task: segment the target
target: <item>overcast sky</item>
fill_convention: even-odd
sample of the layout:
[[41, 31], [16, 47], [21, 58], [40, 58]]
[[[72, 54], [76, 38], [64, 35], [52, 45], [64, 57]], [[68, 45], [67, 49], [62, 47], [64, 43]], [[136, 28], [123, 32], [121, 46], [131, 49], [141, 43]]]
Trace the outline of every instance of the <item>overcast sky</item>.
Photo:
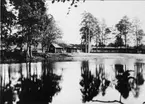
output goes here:
[[86, 0], [85, 4], [81, 2], [79, 3], [77, 8], [73, 7], [72, 7], [70, 12], [69, 15], [67, 15], [68, 9], [70, 3], [57, 3], [51, 4], [51, 2], [49, 3], [48, 8], [49, 8], [48, 13], [52, 14], [60, 27], [62, 30], [64, 34], [63, 35], [63, 40], [69, 43], [80, 43], [80, 36], [79, 32], [80, 24], [82, 16], [81, 14], [85, 11], [92, 13], [94, 16], [100, 20], [104, 18], [108, 27], [112, 27], [113, 26], [125, 15], [127, 15], [130, 19], [137, 18], [141, 21], [141, 26], [144, 31], [145, 31], [145, 1], [100, 1], [90, 0]]

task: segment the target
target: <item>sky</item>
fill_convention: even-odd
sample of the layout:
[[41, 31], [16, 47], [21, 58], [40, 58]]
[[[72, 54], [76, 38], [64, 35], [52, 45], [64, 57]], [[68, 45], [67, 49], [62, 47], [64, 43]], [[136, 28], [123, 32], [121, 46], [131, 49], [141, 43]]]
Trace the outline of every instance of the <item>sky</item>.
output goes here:
[[82, 14], [84, 11], [89, 12], [92, 14], [101, 21], [103, 19], [105, 19], [105, 21], [108, 27], [111, 27], [118, 23], [121, 18], [125, 15], [127, 15], [131, 21], [133, 18], [137, 18], [140, 20], [141, 24], [141, 28], [145, 31], [145, 1], [129, 1], [131, 0], [125, 1], [118, 1], [112, 0], [114, 1], [108, 0], [104, 1], [86, 0], [86, 2], [84, 3], [82, 2], [78, 3], [78, 7], [71, 7], [71, 10], [67, 16], [67, 14], [69, 10], [68, 8], [70, 5], [70, 3], [69, 2], [65, 3], [59, 2], [58, 4], [57, 2], [53, 4], [49, 1], [48, 2], [48, 13], [53, 15], [57, 23], [61, 29], [63, 33], [62, 40], [66, 42], [67, 43], [80, 43], [80, 36], [81, 36], [79, 31], [82, 18]]

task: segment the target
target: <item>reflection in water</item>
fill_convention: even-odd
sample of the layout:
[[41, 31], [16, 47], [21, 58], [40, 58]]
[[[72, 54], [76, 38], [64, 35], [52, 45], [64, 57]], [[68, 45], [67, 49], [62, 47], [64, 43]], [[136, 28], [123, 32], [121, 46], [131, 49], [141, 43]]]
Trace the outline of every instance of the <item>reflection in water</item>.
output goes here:
[[145, 96], [145, 85], [144, 81], [145, 77], [145, 66], [144, 61], [139, 61], [135, 60], [125, 61], [125, 59], [98, 59], [96, 60], [83, 61], [63, 62], [54, 62], [52, 63], [47, 61], [43, 62], [32, 63], [6, 64], [0, 64], [0, 104], [35, 104], [33, 103], [42, 104], [50, 103], [55, 104], [79, 104], [82, 102], [88, 103], [97, 102], [97, 104], [103, 104], [107, 103], [116, 104], [120, 103], [121, 104], [143, 104]]
[[97, 77], [93, 77], [95, 76], [91, 74], [91, 71], [89, 71], [89, 66], [88, 61], [83, 61], [82, 64], [81, 72], [82, 80], [81, 79], [80, 84], [83, 88], [82, 87], [81, 91], [83, 95], [82, 94], [83, 100], [83, 102], [89, 101], [93, 99], [93, 97], [97, 95], [99, 91], [100, 81], [101, 80]]
[[88, 61], [83, 61], [82, 63], [81, 72], [82, 80], [80, 82], [81, 87], [82, 85], [81, 93], [82, 91], [83, 102], [90, 101], [96, 96], [97, 96], [99, 92], [102, 92], [103, 97], [105, 94], [105, 92], [107, 88], [109, 85], [110, 81], [105, 78], [105, 72], [103, 66], [104, 65], [99, 65], [99, 69], [98, 70], [96, 66], [96, 72], [94, 76], [89, 69], [89, 65]]
[[124, 65], [118, 64], [116, 64], [115, 67], [116, 73], [117, 83], [115, 87], [125, 99], [126, 98], [129, 96], [129, 92], [131, 91], [131, 87], [129, 83], [130, 78], [131, 79], [135, 80], [135, 78], [130, 76], [130, 70], [126, 70], [126, 68], [124, 71], [123, 66]]
[[134, 85], [133, 90], [134, 97], [139, 97], [140, 87], [138, 87], [144, 84], [143, 71], [143, 69], [145, 65], [144, 63], [135, 63], [134, 68], [135, 66], [135, 73], [134, 74], [136, 75], [134, 75], [136, 79], [136, 85]]
[[[59, 81], [61, 80], [61, 76], [57, 75], [53, 72], [52, 66], [53, 65], [48, 62], [45, 62], [41, 65], [43, 66], [41, 76], [39, 79], [36, 71], [41, 69], [34, 69], [36, 68], [34, 64], [31, 68], [31, 63], [28, 64], [28, 68], [26, 64], [26, 73], [27, 77], [24, 77], [23, 73], [22, 75], [22, 65], [19, 66], [19, 70], [18, 72], [20, 77], [18, 79], [14, 85], [14, 80], [15, 80], [12, 76], [11, 78], [11, 74], [16, 73], [14, 69], [13, 71], [15, 72], [11, 72], [12, 70], [10, 66], [8, 70], [9, 83], [7, 83], [4, 87], [3, 85], [2, 92], [2, 104], [6, 104], [4, 103], [11, 104], [15, 103], [24, 104], [31, 104], [35, 103], [40, 104], [47, 104], [52, 101], [52, 97], [59, 92], [60, 92], [61, 89], [59, 85]], [[33, 71], [33, 75], [32, 73]]]
[[[136, 70], [135, 68], [134, 72], [133, 70], [128, 70], [124, 69], [126, 70], [123, 69], [123, 65], [119, 64], [116, 64], [115, 67], [116, 71], [117, 85], [115, 87], [125, 99], [129, 96], [129, 92], [132, 91], [134, 96], [135, 97], [139, 97], [139, 93], [140, 89], [139, 87], [141, 84], [142, 86], [144, 82], [143, 75], [143, 65], [145, 64], [141, 63], [135, 63]], [[131, 76], [132, 71], [135, 75], [133, 76]]]
[[136, 73], [135, 71], [136, 76], [135, 74], [136, 80], [137, 85], [142, 85], [144, 82], [143, 74], [143, 70], [144, 64], [142, 63], [135, 63], [135, 65], [136, 71], [135, 69]]
[[[103, 64], [100, 64], [96, 66], [96, 73], [91, 73], [91, 70], [89, 70], [89, 61], [82, 61], [81, 68], [81, 74], [82, 78], [80, 82], [82, 95], [82, 101], [85, 102], [90, 101], [94, 101], [106, 103], [110, 103], [117, 102], [122, 104], [121, 97], [121, 96], [125, 99], [127, 99], [129, 95], [130, 92], [132, 92], [135, 98], [139, 97], [140, 85], [143, 85], [144, 81], [143, 74], [143, 66], [144, 64], [139, 63], [135, 63], [136, 70], [127, 70], [125, 65], [119, 64], [115, 64], [115, 77], [116, 81], [110, 80], [106, 77], [106, 74], [105, 69]], [[92, 99], [100, 94], [98, 93], [102, 93], [102, 97], [105, 96], [106, 92], [106, 90], [110, 85], [114, 85], [116, 90], [120, 93], [120, 100], [108, 101], [98, 100], [94, 100]]]

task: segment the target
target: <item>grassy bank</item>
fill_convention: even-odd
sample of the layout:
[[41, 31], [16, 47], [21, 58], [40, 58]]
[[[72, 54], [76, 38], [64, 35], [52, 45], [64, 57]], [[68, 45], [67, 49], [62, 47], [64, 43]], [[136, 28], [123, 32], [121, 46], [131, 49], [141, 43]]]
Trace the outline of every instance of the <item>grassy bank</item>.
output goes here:
[[20, 60], [10, 59], [0, 60], [0, 63], [17, 63], [28, 62], [32, 61], [30, 62], [35, 62], [47, 60], [54, 61], [64, 61], [79, 60], [85, 60], [94, 59], [101, 58], [108, 59], [108, 58], [112, 59], [117, 58], [121, 58], [119, 59], [123, 58], [130, 59], [128, 58], [141, 59], [145, 59], [145, 54], [134, 54], [118, 53], [50, 53], [44, 54], [46, 53], [40, 53], [42, 54], [37, 54], [33, 55], [33, 57], [32, 58], [28, 58]]
[[40, 54], [36, 54], [34, 55], [30, 58], [26, 58], [19, 60], [16, 58], [17, 59], [11, 58], [2, 58], [4, 59], [0, 58], [0, 63], [15, 63], [30, 62], [30, 61], [33, 62], [44, 61], [45, 60], [56, 61], [71, 60], [72, 60], [72, 58], [73, 56], [67, 54], [57, 53], [50, 53], [44, 54], [46, 53], [42, 53]]

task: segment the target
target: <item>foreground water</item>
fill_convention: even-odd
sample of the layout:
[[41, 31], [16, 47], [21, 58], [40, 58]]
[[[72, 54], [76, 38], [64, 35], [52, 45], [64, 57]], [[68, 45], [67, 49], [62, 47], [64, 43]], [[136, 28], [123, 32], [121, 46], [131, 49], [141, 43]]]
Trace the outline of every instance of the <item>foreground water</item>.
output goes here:
[[[0, 100], [1, 104], [10, 104], [14, 103], [25, 104], [49, 104], [47, 103], [56, 104], [80, 104], [84, 103], [89, 104], [101, 104], [106, 103], [110, 104], [111, 103], [116, 104], [120, 103], [129, 104], [143, 104], [145, 101], [145, 82], [144, 84], [145, 76], [145, 60], [140, 58], [141, 59], [128, 58], [129, 59], [124, 58], [100, 58], [93, 60], [72, 61], [54, 62], [45, 61], [41, 62], [33, 63], [26, 63], [4, 64], [0, 64]], [[102, 101], [97, 103], [96, 100]]]

